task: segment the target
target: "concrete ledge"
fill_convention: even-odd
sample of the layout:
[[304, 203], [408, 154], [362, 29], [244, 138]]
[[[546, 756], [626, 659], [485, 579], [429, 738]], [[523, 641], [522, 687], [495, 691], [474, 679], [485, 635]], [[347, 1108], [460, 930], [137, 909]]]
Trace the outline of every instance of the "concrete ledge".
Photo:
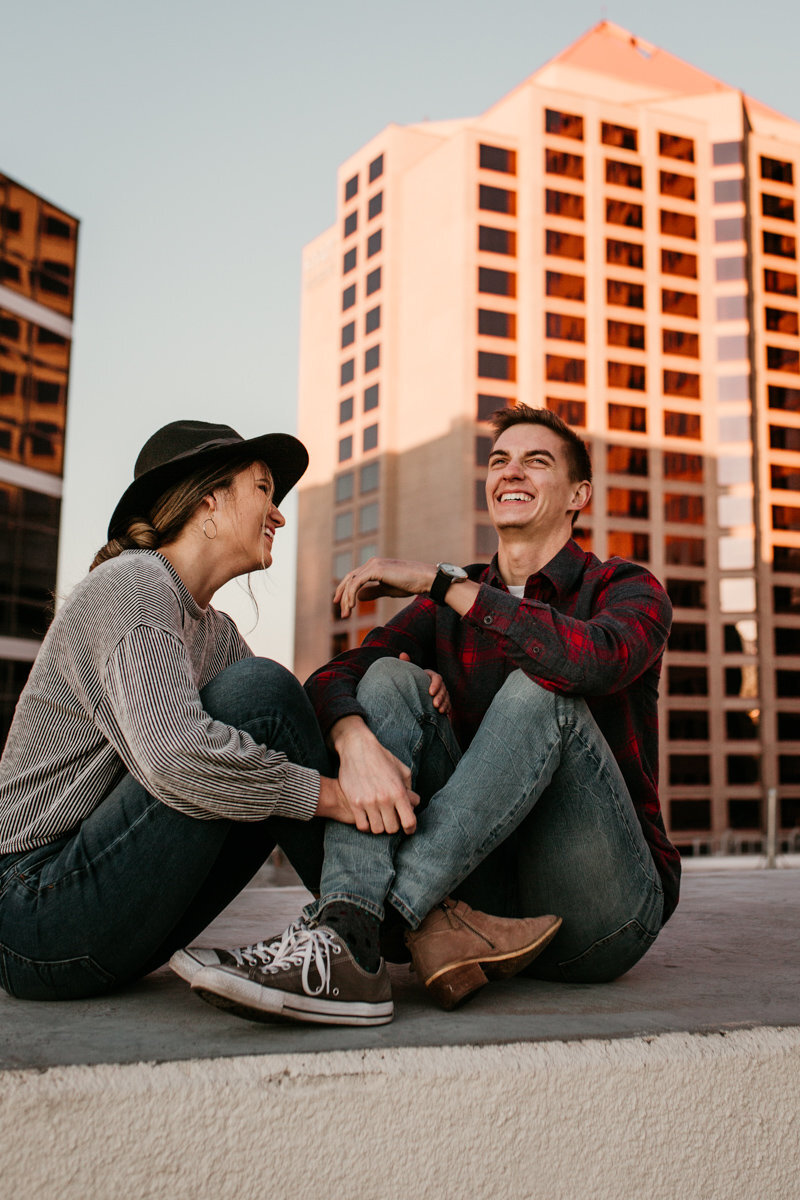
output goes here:
[[404, 1200], [408, 1197], [524, 1197], [533, 1200], [667, 1200], [748, 1200], [796, 1196], [800, 1095], [800, 1029], [759, 1029], [703, 1036], [676, 1033], [647, 1038], [302, 1054], [279, 1054], [152, 1064], [56, 1067], [42, 1071], [4, 1071], [0, 1099], [3, 1193], [47, 1200], [126, 1200], [273, 1197], [325, 1196], [358, 1200]]

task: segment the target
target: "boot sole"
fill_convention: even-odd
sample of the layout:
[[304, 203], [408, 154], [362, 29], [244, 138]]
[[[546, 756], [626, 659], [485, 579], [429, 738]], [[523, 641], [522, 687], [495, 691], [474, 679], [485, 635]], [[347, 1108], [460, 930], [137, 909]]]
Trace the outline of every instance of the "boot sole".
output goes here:
[[191, 989], [209, 1004], [247, 1020], [263, 1022], [284, 1021], [343, 1025], [368, 1026], [384, 1024], [392, 1021], [394, 1013], [392, 1000], [376, 1002], [354, 1001], [329, 1001], [268, 988], [256, 983], [214, 969], [213, 990], [208, 986], [213, 980], [196, 980]]
[[467, 1000], [490, 980], [510, 979], [530, 964], [555, 936], [563, 922], [560, 917], [548, 930], [535, 941], [515, 951], [488, 957], [477, 957], [445, 965], [424, 981], [424, 985], [444, 1010], [450, 1011]]

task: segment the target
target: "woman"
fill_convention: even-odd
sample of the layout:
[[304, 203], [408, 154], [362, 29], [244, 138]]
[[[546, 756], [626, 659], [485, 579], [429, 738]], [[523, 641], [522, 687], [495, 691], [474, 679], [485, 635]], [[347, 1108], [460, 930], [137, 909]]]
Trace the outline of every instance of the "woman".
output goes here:
[[309, 460], [303, 444], [287, 434], [271, 434], [246, 440], [228, 426], [178, 420], [154, 433], [138, 456], [133, 481], [114, 510], [106, 544], [52, 623], [19, 702], [0, 764], [0, 984], [12, 996], [31, 999], [79, 998], [99, 994], [151, 972], [201, 931], [246, 884], [279, 842], [309, 889], [319, 886], [323, 817], [354, 821], [335, 778], [310, 704], [294, 676], [274, 662], [253, 657], [230, 618], [209, 606], [214, 592], [230, 579], [271, 565], [274, 535], [285, 522], [277, 506], [303, 473]]

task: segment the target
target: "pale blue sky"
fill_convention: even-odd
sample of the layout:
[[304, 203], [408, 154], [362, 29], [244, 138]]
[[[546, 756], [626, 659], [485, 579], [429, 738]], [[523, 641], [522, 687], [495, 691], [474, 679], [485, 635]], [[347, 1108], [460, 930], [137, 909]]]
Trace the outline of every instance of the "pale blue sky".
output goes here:
[[[75, 585], [104, 536], [109, 513], [130, 479], [135, 455], [148, 434], [168, 420], [186, 416], [230, 422], [247, 437], [269, 429], [295, 429], [301, 247], [335, 219], [335, 168], [387, 124], [479, 114], [604, 16], [799, 120], [798, 61], [800, 6], [796, 0], [705, 0], [610, 0], [603, 2], [424, 0], [287, 4], [233, 0], [224, 6], [204, 0], [57, 0], [0, 1], [0, 169], [82, 219], [60, 570], [60, 591]], [[294, 586], [294, 503], [284, 508], [290, 524], [276, 539], [276, 564], [258, 593], [261, 618], [254, 632], [247, 604], [232, 608], [256, 649], [290, 664]]]

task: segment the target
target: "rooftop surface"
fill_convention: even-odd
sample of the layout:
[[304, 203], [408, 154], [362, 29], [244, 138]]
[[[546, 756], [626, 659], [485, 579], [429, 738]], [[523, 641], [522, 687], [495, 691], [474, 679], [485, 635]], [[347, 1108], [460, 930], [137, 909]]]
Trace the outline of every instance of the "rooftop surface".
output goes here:
[[[0, 1069], [41, 1069], [60, 1065], [152, 1062], [372, 1048], [473, 1045], [638, 1037], [670, 1032], [706, 1033], [769, 1026], [800, 1026], [800, 955], [796, 946], [800, 918], [800, 870], [787, 868], [785, 859], [776, 870], [724, 869], [712, 861], [685, 871], [681, 903], [650, 952], [630, 973], [612, 984], [578, 986], [521, 979], [488, 985], [460, 1010], [447, 1014], [435, 1007], [407, 966], [391, 967], [395, 1006], [394, 1023], [370, 1029], [248, 1022], [212, 1008], [193, 995], [187, 985], [166, 967], [113, 996], [78, 1002], [21, 1002], [0, 993]], [[245, 945], [279, 931], [298, 914], [308, 894], [298, 887], [252, 886], [242, 893], [198, 941], [206, 945]]]

